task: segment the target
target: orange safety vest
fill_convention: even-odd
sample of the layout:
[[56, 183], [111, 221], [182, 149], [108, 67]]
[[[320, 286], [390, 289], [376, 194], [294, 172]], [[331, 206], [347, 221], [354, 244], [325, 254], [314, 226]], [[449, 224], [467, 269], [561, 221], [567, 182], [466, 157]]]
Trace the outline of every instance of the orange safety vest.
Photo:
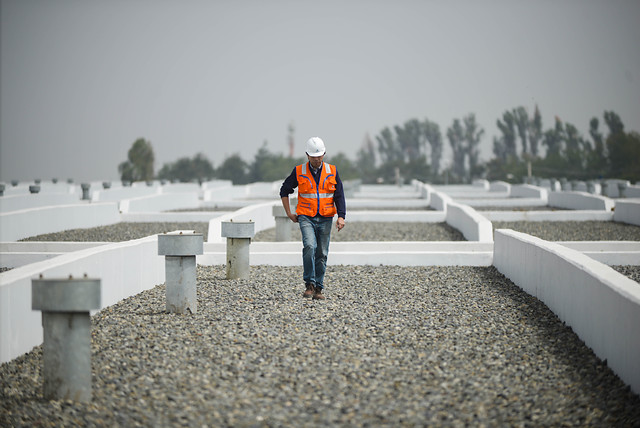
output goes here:
[[336, 188], [337, 181], [336, 167], [325, 162], [321, 166], [321, 173], [318, 187], [307, 163], [296, 166], [296, 172], [298, 184], [298, 201], [296, 211], [297, 215], [304, 215], [313, 217], [318, 213], [322, 216], [329, 217], [333, 217], [337, 212], [334, 202], [334, 192]]

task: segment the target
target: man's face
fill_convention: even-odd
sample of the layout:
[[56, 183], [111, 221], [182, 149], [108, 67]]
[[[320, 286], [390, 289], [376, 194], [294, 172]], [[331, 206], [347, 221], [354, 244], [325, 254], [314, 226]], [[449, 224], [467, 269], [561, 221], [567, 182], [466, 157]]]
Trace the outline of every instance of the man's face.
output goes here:
[[308, 159], [311, 166], [315, 169], [319, 168], [322, 164], [324, 156], [324, 154], [320, 156], [310, 156], [307, 154]]

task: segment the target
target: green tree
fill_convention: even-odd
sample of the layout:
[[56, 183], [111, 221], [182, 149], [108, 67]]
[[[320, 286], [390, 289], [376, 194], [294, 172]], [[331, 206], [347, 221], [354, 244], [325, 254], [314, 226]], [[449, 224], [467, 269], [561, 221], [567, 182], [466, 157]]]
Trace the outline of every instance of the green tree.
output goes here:
[[440, 163], [441, 161], [443, 148], [442, 135], [438, 124], [427, 119], [425, 119], [423, 123], [423, 128], [425, 135], [425, 139], [429, 144], [431, 148], [430, 154], [431, 160], [431, 170], [432, 174], [437, 175], [440, 171]]
[[469, 160], [469, 173], [472, 178], [479, 176], [482, 171], [479, 164], [479, 144], [484, 134], [484, 130], [476, 122], [475, 114], [471, 113], [469, 115], [463, 118], [464, 128], [464, 138], [466, 145], [466, 150]]
[[241, 158], [239, 154], [233, 154], [225, 159], [224, 161], [217, 170], [217, 175], [219, 179], [231, 180], [235, 184], [247, 184], [249, 181], [248, 169], [249, 167], [247, 163]]
[[609, 154], [609, 161], [610, 167], [609, 176], [613, 178], [619, 178], [636, 182], [640, 181], [640, 135], [636, 132], [625, 133], [620, 131], [609, 135], [606, 141]]
[[200, 183], [212, 179], [215, 175], [215, 171], [211, 163], [204, 154], [198, 153], [191, 160], [187, 157], [183, 157], [172, 163], [164, 164], [157, 175], [159, 179], [176, 180], [182, 182], [190, 182], [196, 180]]
[[521, 142], [523, 155], [529, 154], [528, 141], [528, 131], [530, 126], [529, 121], [528, 113], [524, 107], [520, 106], [513, 110], [513, 115], [516, 128]]
[[154, 177], [154, 153], [151, 143], [143, 138], [138, 138], [132, 145], [128, 152], [128, 159], [120, 164], [118, 168], [122, 181], [151, 181]]
[[274, 181], [281, 180], [289, 174], [295, 165], [302, 163], [306, 160], [302, 158], [293, 160], [280, 154], [276, 154], [269, 151], [267, 142], [265, 141], [256, 154], [249, 170], [248, 177], [250, 182], [269, 181]]
[[528, 134], [529, 135], [530, 151], [532, 156], [537, 157], [538, 155], [538, 145], [542, 137], [543, 130], [541, 114], [537, 105], [536, 105], [533, 118], [529, 123]]
[[335, 165], [337, 169], [340, 176], [341, 180], [351, 180], [360, 178], [360, 175], [358, 169], [348, 158], [344, 153], [339, 152], [335, 155], [327, 155], [326, 160], [327, 162]]
[[378, 152], [383, 163], [391, 162], [392, 163], [403, 160], [404, 154], [393, 133], [388, 127], [385, 127], [376, 138], [378, 145]]
[[502, 137], [500, 146], [503, 149], [505, 157], [517, 157], [516, 144], [515, 117], [511, 111], [504, 111], [502, 121], [499, 118], [496, 123], [502, 133]]
[[454, 119], [452, 126], [447, 129], [447, 137], [453, 152], [453, 164], [452, 166], [453, 172], [459, 180], [464, 180], [466, 176], [466, 170], [465, 163], [467, 152], [467, 148], [464, 143], [464, 131], [459, 119]]
[[595, 117], [591, 119], [589, 132], [593, 143], [593, 148], [588, 155], [587, 162], [587, 169], [593, 176], [602, 177], [607, 173], [607, 160], [605, 151], [605, 147], [603, 135], [599, 130], [599, 120]]
[[363, 183], [367, 183], [370, 184], [375, 183], [377, 176], [375, 168], [376, 166], [376, 158], [374, 145], [368, 133], [364, 139], [359, 151], [357, 152], [355, 165], [359, 173], [359, 177]]

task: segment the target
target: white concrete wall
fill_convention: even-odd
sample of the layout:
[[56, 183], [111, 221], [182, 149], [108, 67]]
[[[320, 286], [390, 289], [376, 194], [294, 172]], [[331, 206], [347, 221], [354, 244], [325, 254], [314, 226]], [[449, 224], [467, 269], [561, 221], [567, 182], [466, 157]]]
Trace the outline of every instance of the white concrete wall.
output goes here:
[[156, 212], [177, 209], [195, 208], [199, 206], [200, 202], [198, 198], [198, 194], [193, 191], [188, 193], [176, 193], [158, 194], [130, 199], [120, 200], [119, 209], [122, 213], [143, 212]]
[[511, 184], [501, 181], [495, 181], [490, 183], [489, 191], [492, 192], [504, 192], [508, 194], [510, 194], [511, 188]]
[[43, 339], [40, 311], [31, 310], [31, 280], [41, 274], [46, 278], [65, 278], [70, 275], [81, 277], [86, 273], [89, 277], [101, 279], [101, 309], [106, 307], [165, 281], [164, 258], [157, 255], [157, 236], [125, 242], [109, 244], [74, 252], [5, 272], [0, 275], [0, 362], [6, 362], [30, 350], [41, 343]]
[[615, 204], [613, 200], [607, 197], [592, 194], [580, 191], [562, 191], [560, 192], [551, 192], [548, 197], [548, 205], [554, 207], [576, 210], [596, 210], [611, 211]]
[[618, 199], [615, 204], [614, 221], [627, 223], [629, 224], [640, 225], [640, 199], [634, 200]]
[[107, 189], [100, 188], [100, 190], [96, 189], [92, 191], [92, 202], [118, 202], [122, 200], [146, 196], [159, 194], [160, 188], [156, 187], [151, 187], [144, 185], [146, 186], [126, 187], [118, 186]]
[[626, 180], [612, 179], [607, 179], [606, 182], [606, 187], [607, 188], [603, 189], [604, 196], [607, 196], [611, 198], [619, 198], [620, 196], [619, 188], [618, 184], [622, 184], [628, 187], [630, 184], [630, 182]]
[[483, 190], [490, 190], [490, 184], [488, 180], [484, 179], [474, 179], [472, 183], [473, 187], [476, 187]]
[[625, 197], [628, 198], [640, 198], [640, 186], [638, 185], [630, 185], [626, 187], [625, 192]]
[[219, 201], [223, 201], [232, 200], [244, 196], [243, 190], [243, 186], [234, 186], [230, 183], [223, 182], [219, 183], [212, 183], [204, 189], [203, 198], [203, 202], [211, 204]]
[[[332, 242], [327, 264], [332, 265], [369, 265], [430, 266], [491, 266], [493, 258], [493, 243], [488, 243], [462, 241], [464, 242]], [[301, 266], [302, 262], [302, 242], [252, 242], [250, 246], [250, 265]], [[226, 243], [211, 243], [205, 242], [204, 247], [204, 254], [196, 257], [198, 265], [226, 265]]]
[[513, 197], [536, 198], [546, 202], [548, 201], [548, 190], [543, 188], [531, 185], [525, 184], [520, 185], [515, 185], [511, 187], [511, 192], [510, 196]]
[[279, 201], [273, 201], [256, 204], [242, 208], [232, 213], [217, 217], [209, 221], [207, 242], [213, 243], [220, 242], [226, 242], [226, 238], [221, 237], [221, 223], [229, 221], [253, 221], [255, 224], [255, 234], [263, 230], [275, 227], [275, 219], [272, 213], [272, 207], [282, 203]]
[[36, 208], [5, 213], [0, 213], [0, 241], [13, 241], [37, 235], [79, 228], [87, 228], [118, 223], [120, 219], [117, 205], [113, 203], [80, 203], [72, 205], [61, 205]]
[[55, 205], [68, 205], [80, 202], [81, 195], [66, 193], [38, 193], [36, 194], [18, 194], [0, 197], [0, 212], [4, 213], [8, 212]]
[[493, 232], [491, 222], [469, 206], [452, 202], [447, 205], [446, 220], [447, 224], [459, 230], [468, 241], [493, 242]]
[[453, 202], [452, 198], [448, 195], [444, 193], [437, 191], [431, 192], [431, 197], [430, 206], [434, 209], [438, 211], [442, 211], [447, 212], [447, 205]]
[[490, 221], [502, 221], [506, 222], [525, 221], [591, 221], [612, 221], [614, 217], [614, 213], [610, 211], [598, 210], [583, 210], [577, 211], [567, 210], [565, 211], [481, 211], [480, 213]]
[[510, 230], [497, 230], [495, 234], [494, 253], [494, 266], [523, 290], [541, 300], [589, 346], [600, 359], [607, 360], [608, 365], [636, 393], [640, 393], [640, 335], [637, 330], [640, 325], [640, 288], [639, 284], [605, 265], [575, 250], [528, 235]]
[[443, 211], [422, 211], [418, 210], [402, 211], [382, 211], [384, 210], [359, 211], [349, 210], [347, 213], [347, 218], [348, 222], [407, 222], [430, 223], [434, 223], [445, 222], [446, 218], [446, 213]]

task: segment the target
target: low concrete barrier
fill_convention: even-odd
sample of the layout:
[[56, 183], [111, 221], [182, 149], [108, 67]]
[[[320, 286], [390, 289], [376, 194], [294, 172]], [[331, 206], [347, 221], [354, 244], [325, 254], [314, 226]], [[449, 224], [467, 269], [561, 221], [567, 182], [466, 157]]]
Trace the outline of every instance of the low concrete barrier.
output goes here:
[[446, 220], [447, 224], [459, 230], [468, 241], [493, 242], [493, 232], [491, 222], [469, 206], [452, 202], [447, 205]]
[[640, 393], [640, 336], [637, 329], [640, 324], [640, 288], [639, 284], [605, 265], [575, 250], [525, 234], [509, 230], [501, 229], [495, 231], [494, 256], [494, 266], [523, 290], [544, 302], [562, 321], [566, 322], [587, 345], [625, 382], [630, 385], [634, 393]]
[[504, 192], [508, 194], [510, 194], [511, 188], [511, 184], [501, 181], [490, 182], [489, 191], [492, 192]]
[[[332, 242], [329, 256], [327, 261], [328, 265], [364, 265], [435, 266], [491, 266], [493, 259], [493, 242], [478, 242], [458, 241], [456, 242]], [[302, 242], [252, 242], [250, 249], [250, 265], [295, 266], [302, 266]], [[226, 263], [226, 247], [224, 243], [204, 243], [204, 255], [197, 256], [197, 263], [203, 265], [222, 265]]]
[[615, 204], [613, 200], [607, 197], [592, 194], [580, 191], [562, 191], [560, 192], [551, 192], [548, 197], [548, 205], [554, 207], [576, 210], [595, 210], [612, 211]]
[[255, 234], [266, 229], [275, 228], [275, 219], [272, 213], [272, 207], [282, 203], [279, 201], [273, 201], [271, 202], [265, 202], [248, 206], [231, 213], [220, 216], [209, 221], [207, 242], [214, 243], [226, 242], [226, 238], [221, 237], [222, 229], [221, 222], [234, 221], [253, 221], [255, 224]]
[[84, 273], [92, 277], [101, 278], [101, 309], [112, 305], [123, 299], [165, 282], [164, 261], [163, 257], [157, 255], [157, 235], [125, 242], [107, 244], [78, 251], [4, 272], [0, 276], [0, 353], [0, 362], [6, 362], [30, 350], [42, 342], [43, 334], [40, 313], [31, 309], [31, 280], [41, 274], [45, 277], [83, 277]]
[[443, 211], [423, 211], [419, 210], [405, 211], [382, 210], [358, 211], [349, 210], [347, 213], [347, 218], [348, 222], [406, 222], [429, 223], [437, 223], [446, 221], [446, 213]]
[[525, 221], [539, 222], [542, 221], [612, 221], [614, 217], [614, 213], [610, 211], [598, 210], [584, 210], [576, 211], [570, 210], [554, 211], [550, 210], [548, 211], [481, 211], [480, 213], [486, 218], [491, 221], [502, 221], [506, 222]]
[[617, 198], [621, 197], [620, 192], [620, 186], [627, 187], [630, 185], [630, 182], [626, 180], [613, 179], [609, 179], [604, 182], [604, 186], [602, 190], [603, 191], [603, 195], [612, 198]]
[[510, 196], [517, 198], [521, 197], [528, 198], [536, 198], [541, 200], [546, 203], [548, 200], [548, 190], [543, 188], [531, 185], [525, 184], [520, 185], [515, 185], [511, 187], [511, 192]]
[[68, 205], [76, 203], [81, 203], [79, 195], [67, 193], [44, 193], [43, 192], [35, 194], [6, 195], [0, 198], [0, 212], [4, 213], [9, 212], [42, 207], [58, 205]]
[[444, 193], [437, 191], [431, 192], [431, 199], [430, 206], [434, 209], [438, 211], [442, 211], [447, 212], [447, 205], [453, 202], [452, 198], [448, 195]]
[[[119, 202], [123, 200], [159, 194], [161, 188], [157, 187], [141, 186], [132, 187], [128, 186], [126, 187], [118, 185], [117, 187], [112, 187], [108, 189], [94, 190], [92, 193], [91, 198], [92, 202]], [[98, 189], [100, 188], [96, 187], [94, 188]]]
[[625, 197], [628, 198], [640, 198], [640, 185], [628, 185], [625, 190]]
[[159, 194], [123, 200], [119, 203], [119, 208], [122, 213], [141, 212], [154, 212], [178, 209], [194, 208], [199, 206], [198, 194], [194, 192], [188, 193], [177, 193]]
[[490, 190], [490, 184], [488, 180], [484, 179], [474, 179], [472, 183], [473, 187], [475, 187], [484, 190]]
[[615, 204], [614, 221], [627, 223], [629, 224], [640, 225], [640, 200], [630, 200], [618, 199]]
[[120, 222], [120, 217], [116, 203], [80, 203], [71, 205], [60, 205], [29, 209], [0, 214], [0, 242], [15, 241], [25, 238], [42, 234], [58, 232], [65, 230], [80, 228], [86, 228], [114, 224]]

